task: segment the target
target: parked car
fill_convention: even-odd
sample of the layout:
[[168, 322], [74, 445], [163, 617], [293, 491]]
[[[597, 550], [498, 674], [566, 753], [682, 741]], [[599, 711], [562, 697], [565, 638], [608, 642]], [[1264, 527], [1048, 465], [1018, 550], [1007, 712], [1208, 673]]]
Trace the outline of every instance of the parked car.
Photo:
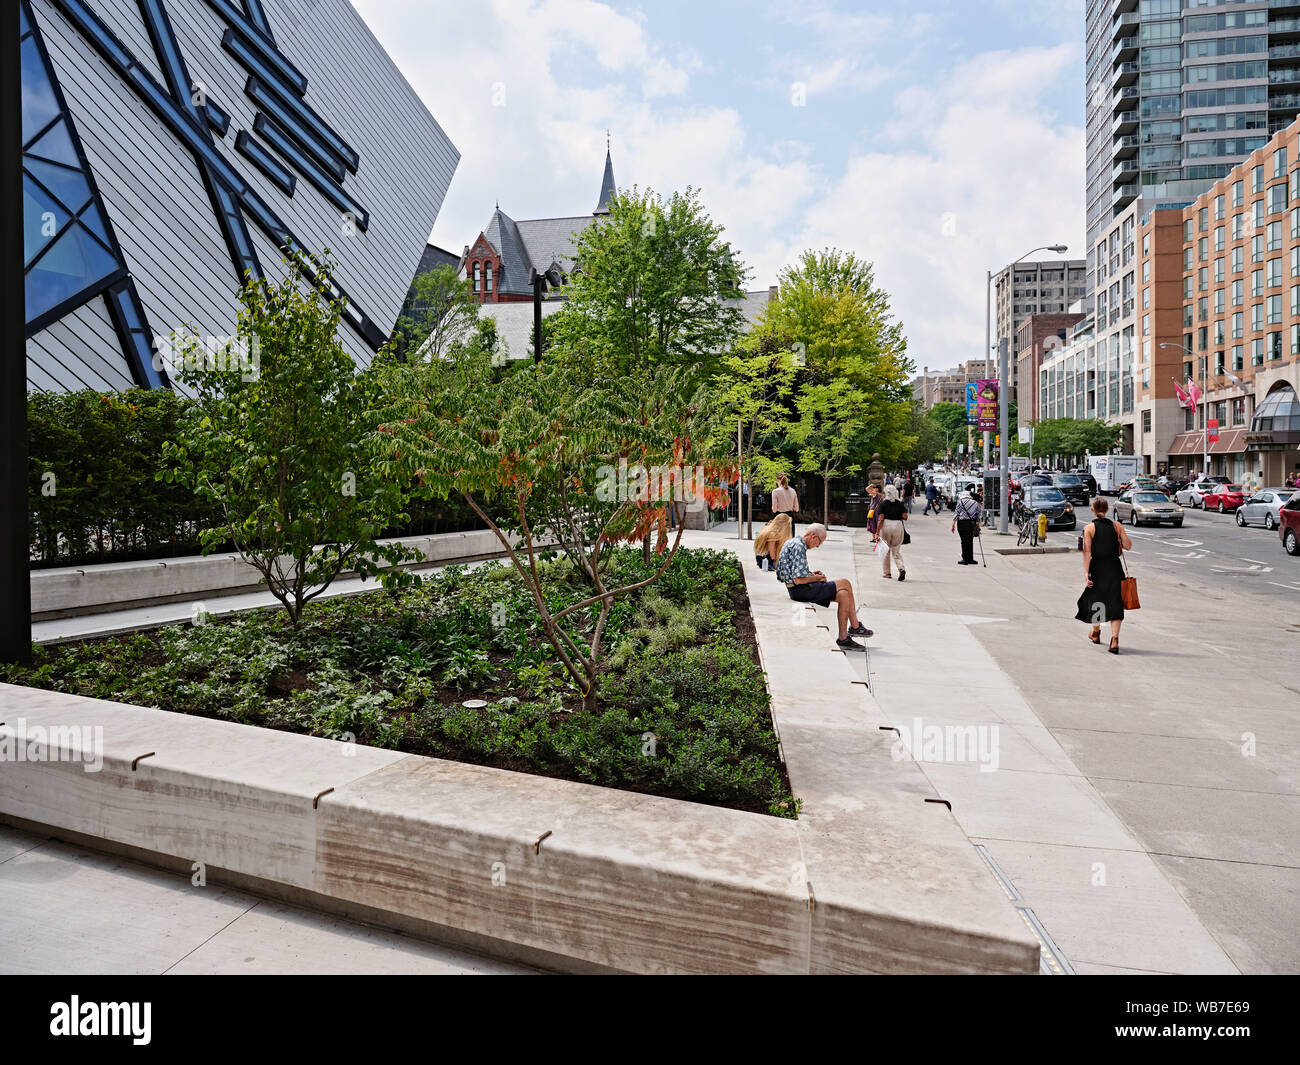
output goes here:
[[1300, 492], [1298, 492], [1279, 510], [1279, 534], [1287, 554], [1294, 556], [1300, 556]]
[[1088, 506], [1091, 499], [1087, 482], [1081, 474], [1061, 473], [1052, 475], [1051, 479], [1054, 486], [1060, 489], [1067, 499], [1074, 505]]
[[1201, 505], [1203, 510], [1215, 509], [1221, 514], [1239, 508], [1245, 500], [1246, 494], [1244, 486], [1240, 484], [1222, 484], [1210, 492], [1202, 493]]
[[1120, 522], [1128, 521], [1133, 526], [1144, 524], [1169, 524], [1176, 528], [1183, 526], [1184, 514], [1183, 508], [1169, 499], [1162, 491], [1138, 489], [1121, 492], [1114, 506], [1115, 521]]
[[1024, 489], [1024, 507], [1032, 513], [1032, 520], [1037, 520], [1037, 514], [1042, 513], [1047, 515], [1049, 529], [1060, 529], [1071, 530], [1075, 528], [1077, 520], [1073, 509], [1060, 488], [1050, 486], [1031, 486]]
[[1289, 488], [1263, 488], [1246, 499], [1236, 512], [1236, 524], [1241, 527], [1260, 522], [1271, 531], [1280, 525], [1279, 512], [1297, 491]]
[[1221, 482], [1202, 479], [1186, 485], [1175, 493], [1174, 500], [1179, 505], [1195, 507], [1201, 507], [1204, 494], [1212, 492]]

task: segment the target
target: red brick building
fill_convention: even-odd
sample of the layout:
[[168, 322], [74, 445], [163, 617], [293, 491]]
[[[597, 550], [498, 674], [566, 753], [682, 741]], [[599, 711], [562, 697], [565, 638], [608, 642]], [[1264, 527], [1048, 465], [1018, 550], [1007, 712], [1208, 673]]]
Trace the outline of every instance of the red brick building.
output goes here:
[[617, 193], [608, 149], [596, 210], [589, 215], [536, 219], [514, 220], [497, 206], [485, 227], [471, 244], [465, 246], [460, 262], [461, 276], [471, 280], [474, 294], [482, 303], [525, 302], [534, 299], [530, 273], [554, 272], [565, 278], [572, 270], [577, 235], [602, 215], [608, 214], [611, 201]]
[[1044, 352], [1068, 346], [1072, 327], [1086, 316], [1080, 313], [1032, 314], [1022, 322], [1017, 334], [1018, 367], [1015, 380], [1026, 383], [1024, 393], [1017, 391], [1017, 409], [1020, 422], [1035, 422], [1041, 420], [1038, 383]]

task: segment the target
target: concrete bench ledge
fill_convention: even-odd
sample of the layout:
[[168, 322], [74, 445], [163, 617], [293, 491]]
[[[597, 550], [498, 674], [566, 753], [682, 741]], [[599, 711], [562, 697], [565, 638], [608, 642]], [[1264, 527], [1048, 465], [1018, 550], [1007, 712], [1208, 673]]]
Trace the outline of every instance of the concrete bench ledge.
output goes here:
[[[220, 554], [37, 570], [31, 571], [32, 618], [38, 621], [79, 615], [109, 612], [148, 605], [245, 593], [262, 588], [260, 574], [236, 554]], [[493, 532], [484, 529], [387, 540], [380, 543], [400, 543], [420, 551], [422, 558], [410, 564], [412, 568], [478, 560], [505, 554]]]
[[1070, 546], [1039, 545], [1037, 546], [1013, 546], [1002, 548], [994, 548], [999, 555], [1035, 555], [1069, 553], [1078, 549]]

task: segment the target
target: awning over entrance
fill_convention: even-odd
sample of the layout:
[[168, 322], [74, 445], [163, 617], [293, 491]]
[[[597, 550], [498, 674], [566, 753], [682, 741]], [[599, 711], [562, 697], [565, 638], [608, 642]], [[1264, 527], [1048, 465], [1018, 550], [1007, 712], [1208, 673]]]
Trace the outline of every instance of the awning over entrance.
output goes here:
[[[1244, 428], [1219, 430], [1220, 440], [1208, 443], [1208, 454], [1236, 454], [1244, 452], [1248, 430]], [[1176, 435], [1169, 451], [1169, 456], [1192, 455], [1203, 454], [1205, 436], [1203, 430], [1193, 430]]]

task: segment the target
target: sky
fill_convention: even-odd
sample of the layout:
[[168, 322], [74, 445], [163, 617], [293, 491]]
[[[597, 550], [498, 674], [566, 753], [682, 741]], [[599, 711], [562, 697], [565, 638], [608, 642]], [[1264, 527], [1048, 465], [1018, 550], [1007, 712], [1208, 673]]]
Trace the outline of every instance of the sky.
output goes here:
[[750, 270], [749, 288], [766, 288], [806, 248], [838, 247], [871, 261], [908, 339], [908, 355], [916, 367], [946, 368], [983, 355], [986, 275], [1038, 246], [1065, 242], [1069, 258], [1084, 258], [1083, 0], [911, 0], [889, 3], [843, 0], [649, 0], [641, 4], [587, 0], [351, 0], [462, 155], [430, 239], [457, 254], [479, 234], [497, 204], [515, 219], [586, 214], [596, 207], [608, 131], [617, 183], [667, 194], [692, 186]]

